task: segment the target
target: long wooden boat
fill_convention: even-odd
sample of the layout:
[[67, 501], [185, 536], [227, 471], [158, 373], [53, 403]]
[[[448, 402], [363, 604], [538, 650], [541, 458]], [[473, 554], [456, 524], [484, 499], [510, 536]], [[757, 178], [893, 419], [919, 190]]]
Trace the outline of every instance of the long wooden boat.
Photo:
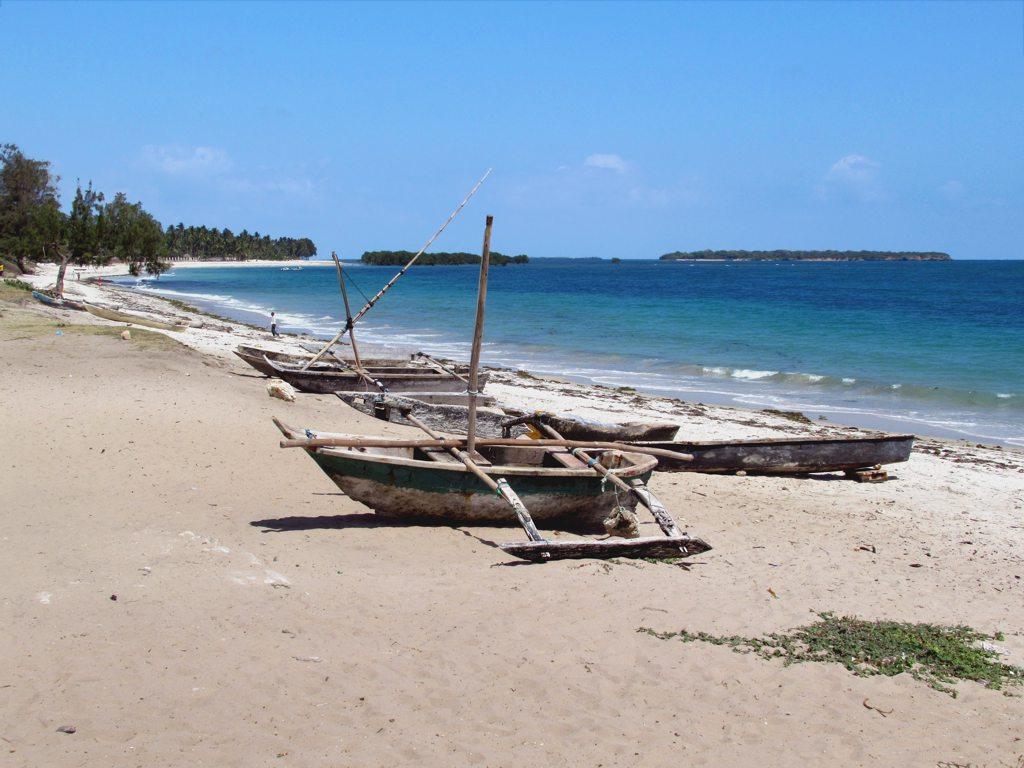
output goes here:
[[664, 458], [659, 459], [658, 470], [677, 472], [728, 473], [743, 471], [749, 474], [782, 474], [789, 475], [841, 471], [850, 471], [908, 461], [915, 435], [873, 435], [869, 436], [822, 438], [796, 438], [701, 442], [689, 441], [648, 441], [636, 443], [644, 446], [660, 448], [693, 455], [693, 461], [682, 462]]
[[[273, 377], [277, 375], [273, 368], [267, 363], [267, 359], [288, 367], [302, 367], [314, 356], [284, 353], [246, 345], [238, 345], [233, 353], [254, 368], [265, 375]], [[329, 370], [350, 371], [354, 361], [329, 354], [313, 365], [313, 370]], [[403, 367], [412, 367], [408, 361], [388, 358], [373, 358], [360, 361], [369, 369]]]
[[[331, 393], [341, 390], [358, 390], [377, 391], [377, 386], [353, 370], [323, 370], [311, 368], [303, 371], [300, 366], [285, 366], [265, 357], [265, 362], [274, 377], [280, 378], [300, 391], [314, 393]], [[364, 366], [369, 375], [390, 391], [397, 392], [422, 390], [443, 392], [451, 389], [458, 384], [458, 378], [443, 372], [417, 366], [409, 366], [386, 368], [372, 368]], [[487, 374], [480, 374], [478, 386], [482, 389], [487, 379]]]
[[[478, 408], [476, 426], [479, 435], [486, 437], [514, 436], [529, 432], [529, 427], [523, 423], [506, 427], [508, 421], [535, 417], [550, 425], [566, 439], [614, 442], [636, 442], [644, 440], [666, 440], [675, 436], [679, 428], [677, 424], [629, 422], [623, 423], [602, 423], [559, 414], [539, 413], [529, 416], [524, 411], [495, 405], [492, 397], [485, 407]], [[407, 410], [434, 430], [454, 434], [465, 434], [468, 426], [468, 395], [464, 393], [403, 393], [399, 396], [386, 396], [366, 391], [340, 391], [335, 394], [352, 407], [381, 419], [400, 423], [405, 421], [402, 414]]]
[[90, 314], [108, 320], [163, 330], [176, 331], [182, 331], [189, 327], [185, 324], [177, 324], [162, 322], [132, 313], [123, 312], [103, 307], [87, 302], [83, 302], [84, 307]]
[[[305, 449], [318, 466], [351, 498], [388, 517], [432, 520], [447, 523], [517, 523], [517, 518], [512, 509], [463, 464], [442, 448], [394, 447], [326, 448]], [[490, 478], [507, 478], [535, 520], [562, 520], [586, 530], [597, 530], [617, 506], [633, 510], [638, 502], [631, 494], [616, 493], [613, 486], [564, 449], [533, 445], [525, 439], [522, 446], [480, 446], [476, 463]], [[601, 464], [627, 483], [633, 480], [646, 481], [658, 460], [651, 456], [613, 451], [599, 453]], [[345, 435], [295, 428], [274, 420], [286, 438], [346, 437]]]
[[59, 299], [39, 291], [32, 291], [33, 297], [42, 303], [55, 308], [82, 311], [86, 310], [84, 303], [67, 297]]

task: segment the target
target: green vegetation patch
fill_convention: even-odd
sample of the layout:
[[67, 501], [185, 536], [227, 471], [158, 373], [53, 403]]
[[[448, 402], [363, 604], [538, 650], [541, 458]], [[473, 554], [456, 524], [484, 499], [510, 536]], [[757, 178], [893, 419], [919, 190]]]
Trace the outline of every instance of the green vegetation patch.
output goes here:
[[31, 292], [34, 288], [28, 283], [16, 278], [7, 278], [2, 282], [7, 286], [20, 291], [26, 291]]
[[59, 331], [61, 337], [108, 337], [124, 344], [120, 337], [123, 330], [128, 329], [131, 334], [130, 345], [149, 350], [176, 351], [189, 349], [180, 342], [164, 334], [136, 327], [99, 325], [73, 324], [56, 321], [40, 315], [23, 311], [6, 313], [0, 323], [0, 340], [37, 339], [56, 337]]
[[699, 641], [729, 647], [737, 653], [753, 653], [765, 659], [782, 659], [785, 665], [801, 662], [827, 662], [841, 664], [857, 676], [907, 674], [955, 698], [957, 694], [952, 685], [965, 680], [979, 682], [991, 689], [1001, 690], [1010, 685], [1020, 685], [1024, 679], [1024, 669], [1001, 662], [998, 653], [979, 645], [983, 640], [1004, 639], [1000, 633], [990, 636], [966, 626], [943, 627], [938, 625], [887, 621], [871, 621], [850, 617], [842, 617], [827, 612], [820, 613], [818, 622], [783, 633], [773, 633], [757, 638], [738, 636], [718, 636], [703, 632], [659, 632], [642, 626], [638, 631], [665, 640], [676, 638], [685, 642]]

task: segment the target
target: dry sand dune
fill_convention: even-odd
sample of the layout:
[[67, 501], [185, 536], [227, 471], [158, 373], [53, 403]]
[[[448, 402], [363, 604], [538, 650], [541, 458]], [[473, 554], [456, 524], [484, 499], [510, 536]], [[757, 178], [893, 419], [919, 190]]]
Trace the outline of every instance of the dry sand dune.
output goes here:
[[837, 665], [780, 665], [718, 647], [655, 639], [637, 628], [755, 634], [806, 624], [817, 610], [1002, 629], [1011, 662], [1024, 661], [1022, 477], [1017, 469], [986, 467], [917, 454], [887, 484], [865, 485], [837, 480], [655, 475], [653, 485], [689, 530], [715, 546], [687, 571], [664, 563], [580, 561], [522, 566], [490, 543], [522, 537], [518, 529], [405, 526], [386, 522], [344, 497], [301, 451], [279, 450], [271, 416], [337, 430], [407, 434], [406, 429], [364, 417], [325, 396], [301, 396], [294, 405], [267, 398], [264, 381], [239, 364], [186, 349], [162, 336], [135, 330], [127, 343], [112, 324], [57, 327], [58, 314], [0, 303], [0, 421], [5, 439], [0, 467], [0, 523], [6, 575], [0, 587], [4, 640], [0, 654], [0, 764], [32, 766], [337, 766], [1020, 765], [1024, 757], [1024, 699], [964, 683], [956, 700], [908, 677], [859, 679]]

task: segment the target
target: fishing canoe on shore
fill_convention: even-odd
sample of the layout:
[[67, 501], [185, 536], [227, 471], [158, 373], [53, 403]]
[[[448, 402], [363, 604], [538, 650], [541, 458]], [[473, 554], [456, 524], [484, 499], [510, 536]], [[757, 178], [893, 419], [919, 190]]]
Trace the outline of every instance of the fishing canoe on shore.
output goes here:
[[[392, 447], [320, 447], [306, 450], [319, 467], [350, 497], [373, 509], [379, 515], [398, 518], [427, 519], [449, 523], [516, 523], [518, 519], [509, 505], [444, 448]], [[563, 520], [588, 530], [601, 530], [603, 521], [617, 505], [633, 510], [637, 500], [603, 487], [602, 478], [562, 448], [532, 445], [532, 441], [522, 440], [522, 446], [480, 446], [474, 462], [493, 479], [508, 478], [535, 520]], [[608, 451], [601, 454], [600, 462], [622, 480], [646, 480], [657, 463], [656, 457]], [[359, 438], [352, 435], [294, 428], [275, 419], [275, 423], [286, 438]]]
[[[524, 411], [493, 404], [493, 400], [477, 411], [477, 431], [483, 437], [511, 436], [528, 433], [530, 421], [541, 420], [549, 424], [567, 439], [619, 442], [633, 442], [645, 440], [668, 440], [675, 436], [679, 428], [677, 424], [632, 422], [620, 423], [597, 422], [567, 415], [540, 413], [528, 414]], [[336, 395], [352, 407], [364, 413], [392, 422], [407, 423], [404, 413], [411, 413], [433, 429], [451, 434], [466, 434], [468, 427], [468, 395], [464, 393], [403, 393], [399, 396], [383, 395], [376, 393], [338, 391]]]
[[[268, 359], [283, 366], [301, 368], [312, 360], [313, 355], [302, 355], [279, 352], [246, 345], [238, 345], [233, 353], [258, 371], [268, 376], [277, 377], [276, 371], [267, 363]], [[313, 370], [336, 370], [346, 372], [351, 372], [354, 361], [329, 353], [309, 367]], [[409, 361], [390, 358], [371, 358], [360, 361], [368, 370], [415, 367]]]
[[65, 297], [60, 299], [40, 291], [32, 291], [33, 297], [42, 303], [55, 308], [82, 311], [86, 311], [85, 303]]
[[[460, 382], [457, 378], [444, 372], [409, 364], [399, 367], [383, 367], [371, 368], [364, 365], [361, 372], [351, 369], [322, 370], [314, 367], [305, 370], [300, 366], [288, 366], [277, 363], [265, 356], [265, 364], [273, 373], [269, 375], [282, 379], [300, 391], [312, 393], [331, 393], [341, 390], [351, 391], [356, 390], [379, 391], [378, 383], [388, 391], [398, 392], [419, 390], [444, 392], [451, 389]], [[482, 389], [488, 378], [487, 374], [480, 374], [478, 387]]]
[[703, 442], [687, 441], [638, 441], [637, 446], [655, 447], [692, 455], [693, 461], [676, 461], [670, 458], [659, 458], [658, 471], [713, 473], [732, 473], [743, 471], [749, 474], [773, 474], [792, 475], [842, 471], [854, 471], [908, 461], [915, 435], [872, 435], [868, 436], [822, 438], [815, 437]]
[[163, 330], [176, 331], [184, 331], [189, 325], [182, 323], [169, 323], [155, 320], [139, 315], [106, 308], [87, 302], [83, 302], [84, 308], [92, 315], [115, 322], [121, 322], [135, 325]]

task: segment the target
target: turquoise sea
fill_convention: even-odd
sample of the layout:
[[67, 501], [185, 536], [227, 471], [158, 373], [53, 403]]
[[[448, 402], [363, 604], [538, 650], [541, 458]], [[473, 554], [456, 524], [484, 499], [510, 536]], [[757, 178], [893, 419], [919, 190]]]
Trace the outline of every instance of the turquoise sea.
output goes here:
[[[797, 410], [841, 423], [1024, 446], [1024, 261], [889, 262], [873, 263], [584, 261], [551, 260], [491, 269], [483, 362], [699, 401]], [[343, 316], [334, 268], [312, 265], [302, 267], [178, 268], [158, 278], [119, 278], [117, 282], [175, 298], [242, 321], [265, 323], [271, 307], [279, 313], [282, 330], [332, 335]], [[363, 342], [467, 359], [475, 306], [477, 267], [414, 267], [356, 327]], [[359, 308], [398, 268], [350, 265], [350, 298]]]

